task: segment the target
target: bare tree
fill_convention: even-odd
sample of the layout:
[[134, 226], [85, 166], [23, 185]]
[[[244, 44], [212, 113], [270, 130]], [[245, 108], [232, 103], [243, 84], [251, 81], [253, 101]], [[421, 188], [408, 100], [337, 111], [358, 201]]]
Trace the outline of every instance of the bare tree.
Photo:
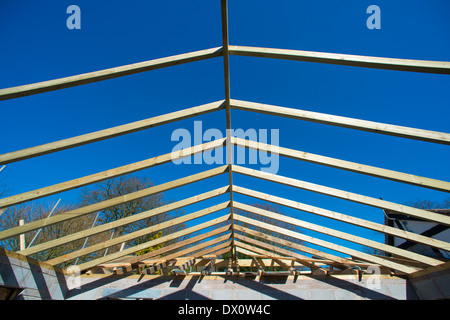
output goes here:
[[[72, 233], [82, 231], [91, 227], [94, 218], [91, 214], [77, 218], [68, 220], [44, 227], [39, 230], [32, 231], [25, 234], [25, 243], [27, 247], [34, 238], [33, 246], [52, 240], [60, 238]], [[19, 220], [24, 220], [25, 224], [35, 221], [47, 218], [54, 206], [52, 203], [45, 204], [41, 203], [28, 202], [20, 205], [8, 208], [0, 217], [0, 230], [6, 230], [18, 226]], [[33, 254], [32, 257], [42, 261], [49, 260], [62, 255], [79, 249], [83, 246], [85, 239], [81, 239]], [[19, 240], [19, 236], [14, 236], [0, 242], [0, 246], [11, 251], [20, 251]], [[54, 211], [53, 216], [75, 209], [77, 206], [66, 204], [60, 204]], [[87, 245], [98, 243], [107, 239], [107, 235], [103, 233], [88, 238]], [[85, 257], [80, 260], [83, 261], [88, 258]]]
[[[84, 206], [114, 198], [155, 186], [148, 178], [132, 176], [122, 176], [120, 177], [111, 179], [97, 184], [92, 187], [82, 190], [80, 205]], [[99, 224], [104, 224], [160, 207], [169, 203], [164, 198], [164, 194], [160, 193], [146, 197], [109, 208], [103, 210], [99, 212]], [[174, 211], [162, 213], [125, 226], [119, 227], [109, 232], [110, 237], [116, 237], [155, 225], [177, 217], [183, 214], [183, 210], [174, 210]], [[137, 245], [176, 231], [186, 227], [183, 223], [159, 231], [150, 233], [144, 236], [129, 242], [130, 246]], [[119, 250], [120, 245], [110, 248], [110, 252]]]
[[[33, 246], [91, 228], [95, 225], [109, 223], [133, 215], [156, 208], [167, 203], [163, 194], [157, 194], [105, 209], [97, 213], [90, 214], [51, 225], [43, 227], [34, 241]], [[128, 177], [119, 177], [102, 182], [82, 190], [79, 204], [60, 204], [54, 212], [53, 216], [82, 207], [117, 197], [153, 186], [152, 182], [148, 178]], [[164, 213], [139, 221], [135, 223], [64, 244], [32, 255], [31, 257], [44, 261], [78, 250], [84, 246], [88, 247], [131, 232], [172, 219], [182, 214], [183, 210], [176, 210], [171, 212]], [[0, 216], [0, 231], [16, 227], [22, 218], [26, 223], [48, 218], [54, 204], [42, 202], [29, 202], [9, 208]], [[183, 228], [185, 224], [179, 224], [166, 229], [151, 233], [129, 242], [128, 245], [132, 246], [155, 239]], [[19, 251], [19, 235], [0, 241], [0, 246], [11, 251]], [[78, 261], [80, 263], [105, 255], [105, 250], [101, 250], [88, 255], [80, 257]], [[38, 231], [34, 230], [25, 234], [26, 245], [30, 243]], [[121, 249], [119, 245], [108, 248], [108, 253], [112, 253]], [[59, 266], [63, 267], [73, 263], [70, 262]], [[157, 248], [166, 245], [162, 243]]]
[[410, 201], [405, 204], [407, 205], [416, 208], [427, 210], [436, 209], [446, 209], [450, 208], [450, 197], [447, 197], [447, 198], [441, 201], [422, 200]]

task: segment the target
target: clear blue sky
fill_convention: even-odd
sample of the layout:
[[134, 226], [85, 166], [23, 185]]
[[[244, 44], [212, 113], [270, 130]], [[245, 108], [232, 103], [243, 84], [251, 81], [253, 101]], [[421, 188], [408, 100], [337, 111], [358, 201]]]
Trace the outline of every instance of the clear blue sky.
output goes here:
[[[222, 45], [221, 32], [220, 1], [85, 1], [44, 1], [4, 0], [0, 2], [0, 89], [58, 78]], [[301, 1], [229, 0], [229, 44], [413, 59], [450, 61], [450, 2], [445, 0], [417, 1], [352, 0], [348, 1]], [[450, 77], [446, 76], [231, 56], [230, 65], [232, 98], [450, 133]], [[215, 101], [224, 99], [222, 58], [207, 60], [53, 92], [1, 102], [0, 107], [1, 128], [0, 153], [13, 151]], [[445, 146], [238, 111], [232, 111], [233, 128], [280, 129], [280, 146], [413, 174], [450, 181], [449, 148]], [[225, 112], [220, 112], [8, 165], [0, 177], [15, 194], [54, 184], [170, 152], [176, 143], [169, 139], [174, 129], [181, 128], [192, 130], [194, 120], [202, 120], [204, 128], [225, 129]], [[278, 174], [400, 203], [419, 199], [442, 201], [447, 194], [306, 163], [281, 158]], [[236, 175], [233, 180], [238, 185], [382, 223], [383, 218], [381, 210]], [[178, 166], [168, 164], [141, 172], [158, 184], [207, 169], [204, 165]], [[168, 199], [176, 200], [228, 184], [226, 175], [167, 193]], [[383, 241], [381, 237], [341, 224], [296, 213], [298, 217]], [[68, 30], [66, 8], [73, 3], [81, 8], [81, 30]], [[373, 3], [381, 8], [381, 30], [368, 30], [366, 8]], [[54, 196], [51, 200], [62, 197], [64, 201], [76, 201], [76, 191]], [[250, 199], [238, 196], [236, 200], [252, 203]]]

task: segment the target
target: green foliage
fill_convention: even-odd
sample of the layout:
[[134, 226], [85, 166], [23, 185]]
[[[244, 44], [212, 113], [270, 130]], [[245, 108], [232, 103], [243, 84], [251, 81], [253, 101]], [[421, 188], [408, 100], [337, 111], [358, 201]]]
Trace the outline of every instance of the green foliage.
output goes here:
[[[165, 244], [164, 243], [160, 243], [160, 244], [144, 249], [136, 252], [135, 254], [138, 256], [157, 250], [164, 247]], [[148, 239], [149, 241], [157, 239], [163, 236], [161, 231], [152, 236]]]

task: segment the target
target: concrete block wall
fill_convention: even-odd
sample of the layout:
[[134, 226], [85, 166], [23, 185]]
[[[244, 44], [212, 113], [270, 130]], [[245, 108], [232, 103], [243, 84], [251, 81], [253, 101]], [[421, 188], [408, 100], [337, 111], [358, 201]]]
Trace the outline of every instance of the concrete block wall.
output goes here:
[[66, 284], [66, 279], [61, 270], [56, 269], [51, 266], [31, 258], [27, 258], [23, 256], [0, 248], [0, 285], [15, 288], [19, 288], [23, 289], [16, 299], [27, 300], [61, 300], [65, 299], [65, 295], [68, 291]]
[[359, 282], [356, 275], [327, 276], [271, 277], [264, 277], [257, 279], [247, 277], [197, 276], [173, 277], [133, 275], [129, 276], [93, 275], [91, 276], [82, 276], [79, 289], [72, 290], [68, 295], [68, 299], [90, 300], [95, 299], [150, 299], [173, 300], [367, 300], [405, 300], [418, 298], [406, 279], [383, 275], [377, 276], [379, 280], [377, 288], [373, 287], [373, 278], [369, 284], [366, 278]]
[[0, 285], [10, 287], [23, 289], [16, 299], [33, 300], [56, 300], [135, 299], [196, 300], [208, 299], [217, 300], [286, 300], [298, 299], [309, 300], [357, 300], [368, 299], [373, 300], [396, 299], [402, 300], [419, 299], [450, 299], [450, 269], [443, 267], [426, 270], [415, 275], [410, 279], [406, 279], [384, 275], [365, 275], [360, 282], [355, 275], [317, 276], [262, 277], [258, 279], [239, 276], [228, 277], [224, 276], [211, 276], [199, 277], [195, 276], [177, 277], [126, 275], [83, 275], [77, 278], [76, 288], [73, 288], [73, 277], [65, 275], [62, 271], [49, 265], [13, 252], [9, 252], [0, 248]]
[[[420, 299], [427, 300], [437, 300], [450, 299], [450, 269], [446, 268], [442, 270], [440, 266], [437, 266], [425, 271], [419, 272], [413, 276], [410, 280], [411, 283], [418, 295]], [[446, 263], [447, 265], [450, 263]]]

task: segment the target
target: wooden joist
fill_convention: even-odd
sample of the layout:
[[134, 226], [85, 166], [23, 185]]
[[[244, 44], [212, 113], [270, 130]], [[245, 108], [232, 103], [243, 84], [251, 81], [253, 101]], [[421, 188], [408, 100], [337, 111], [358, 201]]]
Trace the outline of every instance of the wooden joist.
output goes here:
[[[162, 242], [157, 243], [154, 241], [162, 239], [160, 238], [145, 243], [141, 245], [126, 249], [122, 251], [116, 252], [103, 257], [98, 258], [79, 265], [80, 271], [84, 271], [96, 266], [96, 265], [104, 263], [124, 256], [129, 254], [155, 245]], [[171, 251], [171, 248], [163, 247], [163, 248], [150, 252], [154, 257], [163, 252]], [[179, 252], [163, 257], [167, 260], [173, 259], [185, 254]], [[142, 260], [142, 256], [137, 256], [136, 258], [132, 258], [128, 261], [131, 263], [137, 263]], [[229, 235], [225, 235], [219, 238], [219, 239], [223, 240], [223, 238], [229, 238]], [[215, 240], [211, 240], [211, 242], [216, 241], [215, 243], [219, 241], [216, 238]], [[182, 242], [181, 246], [184, 246], [186, 243]], [[149, 257], [150, 255], [146, 256]]]
[[192, 266], [195, 264], [196, 260], [195, 258], [191, 258], [186, 261], [184, 261], [180, 264], [176, 264], [175, 267], [175, 269], [173, 269], [170, 271], [176, 275], [180, 274], [187, 274], [187, 270]]
[[[274, 258], [278, 258], [280, 259], [284, 257], [293, 257], [299, 262], [305, 266], [312, 269], [318, 268], [314, 264], [309, 261], [308, 257], [302, 255], [293, 251], [287, 250], [274, 245], [271, 245], [267, 243], [245, 236], [239, 234], [235, 234], [235, 238], [243, 241], [253, 245], [253, 248], [245, 244], [240, 242], [239, 244], [242, 248], [254, 251], [259, 254], [265, 255], [266, 256], [270, 256]], [[277, 252], [279, 254], [274, 254], [273, 252]], [[267, 249], [272, 251], [272, 252], [265, 250]]]
[[258, 258], [254, 257], [252, 259], [258, 271], [258, 276], [261, 276], [265, 274], [264, 265], [262, 261]]
[[254, 213], [258, 215], [281, 221], [290, 225], [294, 225], [306, 229], [324, 234], [344, 240], [370, 247], [399, 256], [405, 257], [411, 259], [433, 266], [439, 265], [443, 261], [429, 257], [410, 251], [398, 248], [394, 246], [388, 245], [351, 234], [301, 220], [266, 210], [252, 206], [240, 203], [235, 201], [234, 203], [234, 207], [241, 210]]
[[241, 110], [256, 112], [301, 120], [318, 123], [353, 129], [394, 136], [411, 139], [450, 145], [450, 134], [446, 133], [431, 131], [381, 123], [339, 116], [314, 112], [265, 104], [243, 101], [231, 99], [231, 108]]
[[[296, 243], [278, 238], [265, 233], [254, 230], [239, 225], [235, 225], [235, 229], [244, 233], [261, 239], [270, 241], [302, 252], [322, 257], [329, 260], [333, 262], [339, 266], [344, 266], [353, 264], [351, 260], [334, 255]], [[312, 263], [311, 259], [304, 257], [300, 257], [297, 255], [296, 259], [300, 262], [308, 263]]]
[[272, 152], [276, 151], [279, 155], [299, 160], [354, 172], [390, 180], [427, 188], [445, 192], [450, 192], [450, 182], [428, 178], [410, 174], [375, 167], [343, 160], [323, 156], [296, 150], [286, 148], [249, 140], [233, 137], [231, 140], [235, 145], [261, 151]]
[[[224, 202], [224, 203], [217, 205], [189, 214], [163, 222], [159, 224], [155, 225], [126, 234], [79, 250], [71, 252], [48, 261], [51, 265], [57, 265], [77, 258], [82, 256], [102, 250], [121, 243], [125, 241], [130, 241], [155, 232], [201, 217], [208, 215], [226, 208], [229, 206], [229, 202]], [[119, 251], [119, 256], [114, 258], [120, 257], [148, 248], [153, 243], [160, 243], [174, 237], [179, 237], [184, 232], [174, 233], [174, 234], [163, 237], [138, 245], [129, 248], [121, 251]]]
[[241, 216], [242, 215], [234, 214], [236, 220], [259, 227], [263, 229], [282, 234], [307, 242], [332, 250], [346, 254], [350, 256], [353, 256], [364, 261], [366, 261], [408, 274], [413, 273], [419, 269], [412, 267], [389, 261], [376, 256], [374, 256], [356, 250], [323, 240], [279, 227], [253, 219]]
[[83, 216], [87, 214], [94, 213], [102, 210], [108, 208], [135, 200], [172, 189], [222, 174], [228, 171], [228, 166], [226, 165], [220, 167], [202, 172], [145, 189], [90, 205], [53, 216], [49, 218], [31, 222], [23, 226], [16, 227], [0, 232], [0, 240], [38, 229], [46, 226]]
[[275, 196], [269, 194], [256, 191], [238, 186], [235, 185], [233, 191], [234, 192], [280, 205], [296, 209], [302, 211], [307, 212], [332, 219], [376, 231], [419, 243], [447, 251], [450, 251], [450, 244], [444, 241], [424, 236], [411, 232], [373, 222], [368, 220], [362, 219], [317, 207]]
[[185, 207], [189, 205], [201, 202], [223, 194], [227, 192], [228, 188], [227, 186], [198, 195], [179, 201], [158, 207], [157, 208], [140, 213], [114, 221], [107, 223], [85, 230], [67, 235], [63, 237], [48, 241], [28, 248], [19, 252], [24, 255], [30, 255], [81, 239], [120, 227], [145, 219], [156, 216], [162, 213], [170, 212], [170, 211]]
[[[133, 264], [136, 264], [142, 261], [162, 255], [167, 259], [176, 258], [180, 256], [179, 252], [177, 251], [168, 255], [166, 254], [168, 253], [184, 247], [188, 247], [192, 244], [220, 234], [226, 232], [231, 228], [227, 225], [199, 235], [192, 237], [186, 239], [145, 254], [131, 258], [127, 259], [126, 261]], [[174, 236], [180, 237], [203, 229], [209, 227], [216, 225], [225, 221], [229, 220], [229, 214], [216, 219], [200, 224], [196, 226], [185, 229], [177, 235], [175, 234], [170, 238], [175, 240]], [[164, 242], [168, 239], [163, 239]]]
[[0, 200], [0, 208], [4, 208], [22, 203], [27, 201], [36, 200], [48, 196], [67, 191], [112, 178], [146, 169], [185, 157], [190, 156], [222, 146], [226, 139], [219, 139], [204, 144], [191, 147], [183, 150], [183, 154], [170, 153], [162, 155], [116, 168], [72, 180], [46, 187], [16, 195], [1, 199]]
[[367, 56], [344, 54], [331, 53], [297, 50], [255, 47], [230, 45], [229, 49], [230, 55], [234, 55], [269, 58], [320, 63], [349, 66], [370, 68], [391, 70], [415, 72], [443, 74], [450, 74], [450, 62], [442, 61], [434, 61], [390, 58]]
[[391, 210], [402, 214], [411, 216], [445, 225], [450, 226], [450, 217], [420, 209], [398, 204], [391, 202], [370, 197], [337, 189], [328, 187], [299, 180], [256, 170], [240, 166], [234, 165], [232, 167], [233, 172], [266, 180], [310, 191], [354, 202], [359, 203], [378, 208]]
[[222, 56], [222, 48], [218, 47], [187, 53], [146, 61], [87, 73], [31, 84], [13, 87], [0, 90], [0, 101], [10, 99], [63, 89], [86, 84], [120, 77], [158, 69], [182, 64]]
[[202, 267], [202, 270], [200, 271], [202, 276], [209, 275], [210, 275], [215, 264], [216, 259], [216, 255], [212, 256], [214, 257], [201, 257], [201, 262], [196, 265], [197, 269], [199, 266]]
[[158, 126], [172, 122], [220, 110], [224, 108], [223, 101], [219, 101], [207, 104], [174, 112], [135, 122], [86, 134], [53, 142], [41, 145], [7, 153], [0, 155], [0, 164], [7, 164], [35, 157], [60, 151], [95, 142], [104, 140]]
[[170, 265], [170, 263], [173, 261], [169, 261], [165, 260], [166, 261], [159, 262], [154, 264], [150, 266], [146, 265], [141, 265], [139, 268], [139, 273], [145, 275], [150, 275], [155, 273]]

